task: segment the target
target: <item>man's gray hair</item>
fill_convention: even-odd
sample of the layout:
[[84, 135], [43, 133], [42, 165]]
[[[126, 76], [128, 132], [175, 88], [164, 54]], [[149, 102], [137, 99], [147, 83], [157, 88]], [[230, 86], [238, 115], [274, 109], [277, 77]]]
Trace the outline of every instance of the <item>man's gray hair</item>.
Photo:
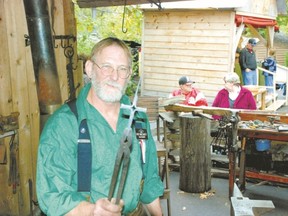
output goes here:
[[112, 45], [116, 45], [122, 48], [127, 56], [129, 65], [131, 68], [133, 59], [130, 48], [125, 43], [125, 42], [117, 38], [112, 37], [108, 37], [108, 38], [103, 39], [94, 45], [94, 46], [91, 52], [89, 59], [93, 60], [94, 61], [96, 60], [96, 56], [105, 48]]

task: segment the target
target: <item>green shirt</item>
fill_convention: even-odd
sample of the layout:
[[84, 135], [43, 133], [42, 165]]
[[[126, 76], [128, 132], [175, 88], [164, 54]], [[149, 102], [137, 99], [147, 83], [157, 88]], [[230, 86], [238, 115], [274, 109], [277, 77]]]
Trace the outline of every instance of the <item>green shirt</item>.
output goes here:
[[[99, 199], [108, 196], [116, 155], [119, 148], [121, 138], [124, 130], [128, 124], [128, 117], [123, 116], [124, 111], [121, 109], [118, 119], [116, 133], [103, 117], [93, 106], [89, 104], [86, 98], [91, 85], [89, 84], [83, 88], [77, 100], [78, 122], [74, 115], [66, 104], [59, 108], [47, 121], [41, 135], [38, 153], [36, 184], [37, 195], [39, 204], [41, 209], [45, 214], [54, 216], [66, 214], [80, 203], [90, 197], [90, 202], [94, 203]], [[146, 140], [146, 163], [142, 164], [142, 156], [140, 146], [133, 128], [133, 134], [130, 158], [130, 163], [122, 198], [125, 201], [124, 214], [131, 212], [136, 208], [139, 201], [146, 204], [151, 202], [163, 194], [163, 184], [158, 174], [157, 155], [156, 147], [152, 136], [146, 114], [138, 112], [135, 117], [140, 117], [145, 119], [142, 125], [147, 128], [148, 136]], [[82, 119], [87, 119], [88, 126], [92, 145], [92, 165], [91, 188], [90, 192], [77, 192], [77, 144], [79, 125]], [[130, 100], [127, 96], [123, 96], [121, 100], [122, 104], [130, 104]], [[144, 183], [141, 194], [141, 181], [144, 177]], [[118, 185], [114, 193], [117, 193]]]

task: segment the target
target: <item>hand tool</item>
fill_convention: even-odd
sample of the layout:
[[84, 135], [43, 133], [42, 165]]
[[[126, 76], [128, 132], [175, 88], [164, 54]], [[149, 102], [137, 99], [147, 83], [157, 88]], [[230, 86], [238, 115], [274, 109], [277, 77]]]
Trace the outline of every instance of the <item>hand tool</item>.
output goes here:
[[[130, 110], [130, 114], [128, 124], [124, 131], [121, 139], [120, 142], [119, 150], [118, 150], [115, 162], [113, 174], [111, 181], [110, 188], [108, 196], [108, 199], [111, 200], [113, 196], [117, 184], [117, 180], [120, 173], [119, 172], [121, 171], [121, 178], [120, 178], [118, 190], [116, 198], [116, 204], [119, 204], [124, 188], [125, 183], [128, 171], [130, 159], [130, 149], [132, 142], [132, 130], [134, 117], [136, 112], [140, 111], [142, 112], [146, 112], [146, 108], [141, 108], [136, 106], [136, 105], [138, 98], [138, 92], [141, 81], [141, 78], [140, 78], [135, 94], [132, 105], [127, 105], [121, 104], [121, 108]], [[122, 167], [122, 171], [121, 169], [121, 165]]]

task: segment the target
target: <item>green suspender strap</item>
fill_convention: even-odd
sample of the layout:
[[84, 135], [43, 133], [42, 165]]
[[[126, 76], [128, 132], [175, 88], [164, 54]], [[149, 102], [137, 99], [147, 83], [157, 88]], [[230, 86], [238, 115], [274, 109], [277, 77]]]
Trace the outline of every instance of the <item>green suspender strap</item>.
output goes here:
[[[91, 185], [91, 181], [92, 159], [92, 152], [91, 145], [90, 136], [87, 124], [87, 120], [83, 119], [80, 124], [79, 127], [78, 149], [77, 162], [77, 166], [78, 174], [77, 172], [78, 182], [78, 191], [81, 192], [90, 192]], [[71, 110], [74, 114], [77, 119], [78, 119], [78, 115], [76, 103], [76, 99], [68, 102], [67, 103]]]

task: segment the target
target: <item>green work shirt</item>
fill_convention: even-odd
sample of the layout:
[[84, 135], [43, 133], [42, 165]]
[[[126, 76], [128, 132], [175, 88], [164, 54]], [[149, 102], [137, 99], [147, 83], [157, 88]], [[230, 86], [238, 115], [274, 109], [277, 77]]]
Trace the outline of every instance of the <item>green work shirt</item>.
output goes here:
[[[108, 196], [111, 180], [113, 173], [115, 160], [123, 132], [128, 125], [128, 117], [123, 115], [127, 112], [120, 108], [116, 133], [110, 126], [100, 113], [86, 100], [91, 85], [89, 84], [82, 89], [76, 103], [78, 112], [78, 121], [70, 109], [67, 104], [60, 107], [47, 121], [41, 135], [38, 153], [36, 184], [37, 195], [39, 204], [41, 209], [45, 214], [54, 216], [66, 214], [80, 203], [90, 197], [90, 202], [94, 203], [99, 199]], [[151, 203], [155, 199], [163, 194], [163, 184], [159, 176], [158, 170], [157, 155], [156, 147], [152, 136], [146, 114], [139, 112], [136, 117], [140, 117], [145, 120], [142, 124], [146, 127], [149, 137], [145, 140], [146, 144], [146, 163], [142, 163], [142, 156], [139, 141], [136, 137], [134, 128], [133, 132], [129, 168], [122, 197], [125, 203], [123, 211], [124, 214], [131, 212], [136, 208], [139, 201], [145, 204]], [[88, 126], [92, 145], [92, 165], [91, 188], [91, 192], [77, 192], [77, 145], [79, 125], [82, 119], [87, 119]], [[122, 104], [130, 104], [130, 100], [127, 96], [123, 96], [121, 100]], [[141, 182], [144, 178], [144, 184], [141, 188]], [[117, 192], [118, 186], [116, 186], [115, 194]]]

